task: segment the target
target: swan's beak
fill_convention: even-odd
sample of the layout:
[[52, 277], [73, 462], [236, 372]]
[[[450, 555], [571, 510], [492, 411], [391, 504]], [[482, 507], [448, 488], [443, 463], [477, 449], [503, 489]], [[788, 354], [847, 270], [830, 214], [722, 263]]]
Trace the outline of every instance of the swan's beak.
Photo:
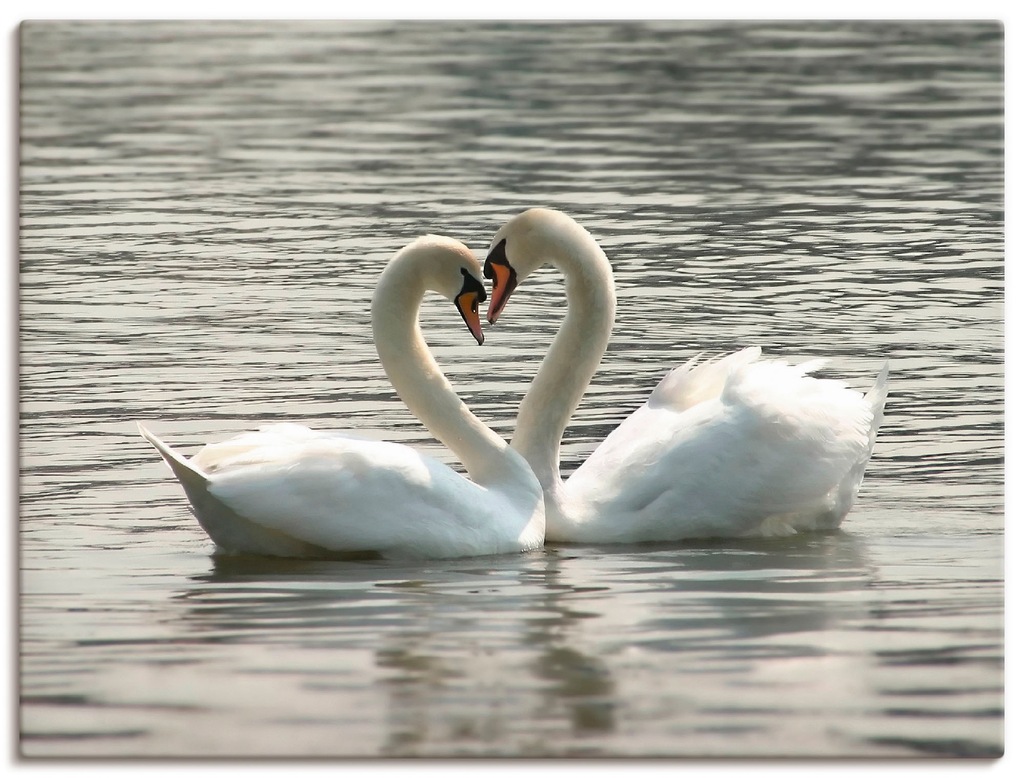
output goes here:
[[506, 304], [517, 286], [517, 277], [515, 269], [509, 264], [505, 251], [506, 242], [503, 238], [492, 250], [485, 261], [484, 268], [484, 277], [492, 281], [492, 296], [487, 315], [487, 319], [490, 324], [495, 324]]
[[479, 345], [483, 345], [484, 339], [478, 310], [479, 302], [484, 299], [478, 291], [472, 290], [461, 293], [456, 297], [455, 303], [465, 323]]
[[507, 265], [493, 265], [492, 296], [487, 315], [488, 322], [494, 324], [497, 320], [516, 287], [517, 283], [514, 270]]

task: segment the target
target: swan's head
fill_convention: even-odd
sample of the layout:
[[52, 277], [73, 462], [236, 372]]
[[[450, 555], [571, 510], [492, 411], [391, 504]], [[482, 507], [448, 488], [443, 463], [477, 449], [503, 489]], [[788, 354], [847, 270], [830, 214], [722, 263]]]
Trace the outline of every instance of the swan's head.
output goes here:
[[543, 208], [531, 208], [508, 221], [496, 234], [489, 249], [484, 265], [484, 276], [492, 282], [492, 296], [487, 315], [488, 322], [494, 325], [514, 291], [529, 275], [546, 263], [553, 262], [558, 254], [565, 251], [566, 237], [582, 230], [571, 218], [560, 212]]
[[473, 335], [479, 345], [484, 341], [479, 315], [479, 304], [488, 299], [480, 272], [479, 262], [470, 249], [457, 240], [441, 236], [427, 235], [416, 240], [402, 252], [414, 265], [421, 276], [424, 289], [436, 292], [453, 301], [467, 327]]

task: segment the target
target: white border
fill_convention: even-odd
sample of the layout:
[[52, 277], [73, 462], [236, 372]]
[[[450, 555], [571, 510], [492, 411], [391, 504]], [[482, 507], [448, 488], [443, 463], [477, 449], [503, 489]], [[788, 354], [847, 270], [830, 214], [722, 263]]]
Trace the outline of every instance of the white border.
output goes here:
[[[518, 19], [576, 19], [684, 18], [705, 19], [996, 19], [1004, 21], [1007, 74], [1006, 101], [1006, 246], [1007, 294], [1006, 317], [1006, 370], [1007, 472], [1023, 473], [1019, 454], [1020, 412], [1014, 407], [1024, 399], [1020, 378], [1019, 315], [1014, 305], [1020, 293], [1021, 270], [1014, 265], [1023, 261], [1016, 218], [1019, 204], [1020, 142], [1013, 136], [1020, 128], [1020, 52], [1024, 52], [1024, 36], [1020, 35], [1021, 3], [988, 0], [911, 2], [904, 0], [862, 0], [856, 3], [800, 0], [699, 2], [524, 0], [515, 3], [443, 1], [416, 3], [405, 0], [376, 0], [372, 3], [299, 0], [280, 2], [211, 0], [135, 3], [95, 0], [86, 4], [62, 0], [41, 0], [31, 3], [8, 3], [3, 10], [5, 78], [0, 79], [0, 90], [8, 121], [4, 123], [3, 186], [6, 276], [5, 302], [16, 307], [17, 217], [17, 26], [24, 19], [299, 19], [303, 18]], [[412, 772], [477, 774], [481, 770], [530, 774], [641, 771], [646, 774], [732, 776], [756, 771], [758, 776], [869, 774], [873, 776], [954, 774], [1019, 775], [1024, 761], [1013, 733], [1020, 731], [1020, 676], [1017, 666], [1024, 652], [1019, 636], [1019, 610], [1020, 578], [1015, 569], [1020, 556], [1020, 490], [1011, 478], [1007, 480], [1006, 756], [997, 762], [956, 760], [900, 762], [772, 762], [710, 763], [679, 761], [647, 763], [601, 762], [408, 762], [308, 764], [266, 763], [213, 767], [201, 762], [156, 763], [116, 762], [20, 763], [15, 758], [17, 726], [15, 621], [16, 591], [0, 599], [10, 640], [0, 715], [7, 767], [41, 776], [73, 769], [78, 774], [106, 776], [112, 771], [199, 775], [217, 772], [276, 774], [312, 773], [390, 775]], [[17, 387], [11, 371], [17, 364], [16, 314], [1, 306], [0, 365], [7, 367], [7, 380], [0, 380], [0, 439], [4, 440], [0, 505], [4, 506], [5, 548], [12, 563], [16, 560], [13, 546], [17, 516]], [[8, 586], [17, 585], [16, 571], [7, 577]]]

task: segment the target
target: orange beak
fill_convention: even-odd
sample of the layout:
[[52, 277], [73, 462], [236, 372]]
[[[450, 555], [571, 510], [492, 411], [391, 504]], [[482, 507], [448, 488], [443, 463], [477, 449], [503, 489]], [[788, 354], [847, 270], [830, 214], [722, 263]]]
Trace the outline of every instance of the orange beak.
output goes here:
[[487, 315], [488, 322], [494, 325], [515, 289], [517, 285], [517, 281], [514, 270], [506, 264], [492, 263], [491, 268], [492, 293]]
[[455, 300], [456, 306], [468, 328], [480, 346], [484, 341], [484, 336], [482, 330], [478, 309], [480, 298], [480, 293], [471, 290], [461, 293]]

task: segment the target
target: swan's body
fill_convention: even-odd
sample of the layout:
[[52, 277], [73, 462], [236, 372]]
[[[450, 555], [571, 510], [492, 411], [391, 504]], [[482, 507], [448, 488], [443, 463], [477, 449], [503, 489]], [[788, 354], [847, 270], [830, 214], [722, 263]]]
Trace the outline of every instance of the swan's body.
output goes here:
[[565, 275], [569, 311], [533, 383], [522, 401], [512, 444], [529, 461], [545, 490], [547, 540], [598, 543], [665, 541], [689, 538], [770, 535], [835, 528], [851, 508], [873, 446], [886, 395], [887, 369], [883, 370], [867, 397], [840, 382], [807, 376], [820, 362], [793, 366], [777, 360], [760, 360], [760, 348], [751, 348], [699, 364], [695, 359], [669, 373], [642, 406], [626, 419], [564, 483], [559, 472], [559, 441], [605, 350], [614, 319], [615, 301], [611, 268], [601, 248], [585, 230], [563, 213], [533, 208], [510, 221], [497, 234], [485, 265], [485, 275], [495, 281], [488, 318], [494, 323], [517, 284], [543, 263], [551, 263]]
[[383, 366], [401, 398], [437, 438], [464, 462], [472, 482], [447, 466], [404, 445], [365, 439], [357, 435], [313, 431], [297, 424], [276, 424], [206, 447], [188, 461], [142, 427], [142, 432], [169, 464], [183, 486], [199, 522], [222, 551], [283, 556], [311, 556], [371, 552], [386, 556], [437, 558], [516, 552], [541, 547], [544, 535], [543, 498], [539, 484], [524, 459], [473, 415], [455, 393], [426, 348], [416, 320], [420, 302], [427, 289], [454, 298], [474, 335], [482, 341], [475, 304], [484, 297], [477, 261], [466, 247], [451, 239], [428, 236], [405, 247], [386, 267], [374, 293], [371, 307], [374, 338]]

